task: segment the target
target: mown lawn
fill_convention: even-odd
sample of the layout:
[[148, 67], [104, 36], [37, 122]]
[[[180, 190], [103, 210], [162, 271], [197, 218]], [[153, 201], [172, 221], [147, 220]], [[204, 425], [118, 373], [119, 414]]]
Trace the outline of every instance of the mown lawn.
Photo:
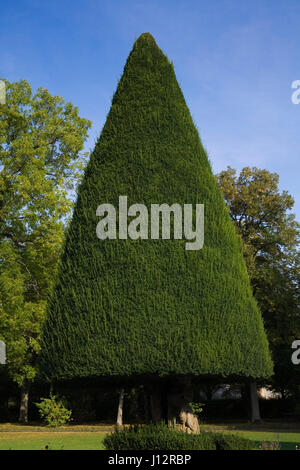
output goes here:
[[98, 432], [35, 432], [25, 431], [27, 432], [0, 432], [0, 450], [45, 450], [47, 445], [49, 450], [104, 450], [103, 441], [106, 433]]
[[300, 432], [275, 432], [239, 431], [238, 433], [242, 436], [260, 443], [263, 441], [277, 441], [279, 437], [280, 446], [281, 450], [296, 450], [297, 445], [300, 451]]
[[281, 450], [296, 450], [297, 445], [300, 451], [300, 427], [299, 423], [267, 423], [256, 424], [242, 423], [237, 424], [203, 425], [203, 429], [209, 431], [236, 433], [241, 436], [255, 441], [259, 443], [266, 442], [275, 442], [279, 441]]

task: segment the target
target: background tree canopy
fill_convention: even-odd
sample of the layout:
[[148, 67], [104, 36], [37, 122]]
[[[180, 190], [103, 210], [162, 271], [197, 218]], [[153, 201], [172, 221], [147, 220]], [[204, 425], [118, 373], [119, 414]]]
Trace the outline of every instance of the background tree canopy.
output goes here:
[[279, 177], [276, 173], [271, 173], [264, 169], [245, 167], [238, 176], [236, 170], [229, 167], [217, 175], [217, 181], [237, 231], [243, 242], [245, 258], [254, 293], [263, 315], [264, 321], [273, 355], [275, 374], [272, 381], [274, 388], [281, 391], [283, 397], [286, 391], [296, 387], [300, 382], [299, 368], [291, 363], [291, 345], [294, 340], [300, 338], [300, 262], [299, 244], [300, 226], [291, 210], [294, 204], [293, 198], [285, 191], [280, 192], [278, 187]]
[[40, 350], [39, 337], [45, 313], [46, 300], [53, 283], [64, 235], [64, 224], [71, 212], [72, 204], [72, 190], [76, 187], [82, 172], [85, 156], [82, 152], [84, 143], [91, 122], [79, 116], [78, 109], [59, 96], [52, 96], [45, 88], [39, 88], [36, 94], [32, 93], [30, 85], [25, 81], [10, 83], [6, 81], [7, 96], [6, 104], [0, 106], [0, 297], [0, 338], [7, 343], [7, 363], [11, 377], [19, 386], [23, 386], [34, 379], [37, 372], [36, 357]]

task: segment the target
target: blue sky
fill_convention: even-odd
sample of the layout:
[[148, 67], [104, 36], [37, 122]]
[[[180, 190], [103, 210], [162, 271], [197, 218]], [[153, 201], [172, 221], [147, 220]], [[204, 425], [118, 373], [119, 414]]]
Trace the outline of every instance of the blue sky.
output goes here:
[[113, 94], [134, 41], [142, 32], [150, 32], [162, 49], [174, 63], [176, 74], [204, 145], [207, 150], [215, 172], [225, 169], [227, 165], [240, 169], [244, 166], [257, 166], [280, 174], [280, 188], [288, 190], [295, 200], [295, 213], [300, 221], [300, 105], [291, 104], [292, 82], [300, 79], [300, 0], [294, 0], [105, 0], [16, 0], [0, 4], [0, 76], [12, 81], [27, 79], [35, 91], [39, 86], [47, 88], [53, 94], [59, 94], [79, 107], [81, 115], [94, 121], [87, 147], [91, 149], [105, 121]]

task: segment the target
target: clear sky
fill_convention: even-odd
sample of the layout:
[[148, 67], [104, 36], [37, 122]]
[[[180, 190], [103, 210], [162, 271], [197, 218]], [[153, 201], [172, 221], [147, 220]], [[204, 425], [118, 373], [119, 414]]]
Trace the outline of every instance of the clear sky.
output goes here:
[[10, 2], [0, 2], [0, 76], [12, 81], [27, 79], [35, 91], [39, 86], [48, 88], [51, 94], [59, 94], [79, 107], [81, 115], [94, 121], [87, 146], [91, 149], [105, 121], [113, 94], [134, 41], [142, 32], [151, 32], [159, 46], [174, 63], [176, 74], [204, 145], [207, 150], [215, 172], [225, 169], [227, 165], [240, 169], [245, 166], [265, 168], [280, 175], [280, 189], [286, 189], [294, 197], [296, 217], [300, 221], [300, 105], [291, 104], [292, 82], [300, 79], [300, 0], [59, 0], [14, 0]]

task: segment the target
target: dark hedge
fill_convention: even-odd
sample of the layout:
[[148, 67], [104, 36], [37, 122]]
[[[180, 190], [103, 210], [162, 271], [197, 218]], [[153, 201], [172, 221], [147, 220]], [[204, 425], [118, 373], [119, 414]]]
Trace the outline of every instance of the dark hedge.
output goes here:
[[163, 424], [152, 424], [145, 426], [133, 426], [119, 430], [106, 436], [104, 440], [104, 445], [107, 450], [197, 450], [251, 450], [256, 447], [256, 443], [252, 441], [233, 434], [227, 434], [207, 432], [202, 432], [197, 435], [184, 432], [172, 429]]

